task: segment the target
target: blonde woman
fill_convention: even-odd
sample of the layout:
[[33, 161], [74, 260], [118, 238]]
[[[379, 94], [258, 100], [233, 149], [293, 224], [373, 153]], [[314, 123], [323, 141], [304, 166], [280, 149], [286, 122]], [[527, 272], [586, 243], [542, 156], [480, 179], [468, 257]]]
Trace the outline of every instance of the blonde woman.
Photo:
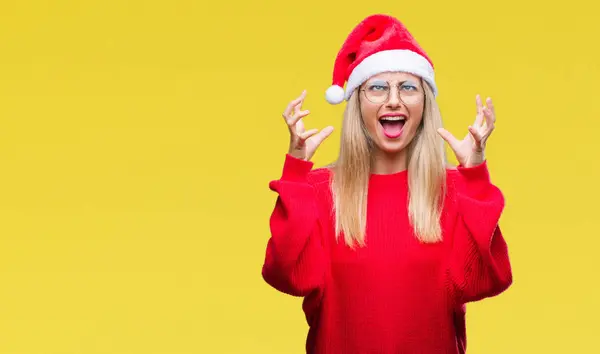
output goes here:
[[[502, 193], [490, 180], [485, 153], [486, 142], [494, 128], [496, 118], [492, 101], [476, 98], [477, 115], [465, 138], [460, 141], [444, 129], [436, 100], [437, 91], [432, 62], [401, 22], [387, 15], [374, 15], [366, 18], [351, 32], [336, 58], [332, 85], [326, 92], [326, 100], [334, 105], [347, 100], [343, 123], [339, 158], [330, 166], [314, 169], [311, 159], [317, 148], [332, 132], [333, 128], [306, 130], [302, 119], [310, 113], [302, 108], [306, 92], [290, 103], [283, 114], [290, 132], [290, 145], [280, 178], [271, 182], [269, 187], [279, 195], [270, 220], [271, 232], [262, 273], [266, 282], [283, 293], [304, 297], [303, 307], [309, 327], [306, 353], [386, 353], [419, 354], [464, 353], [466, 349], [465, 304], [500, 294], [512, 284], [512, 273], [506, 243], [497, 224], [505, 205]], [[444, 151], [444, 140], [451, 146], [459, 163], [456, 168], [448, 167]]]

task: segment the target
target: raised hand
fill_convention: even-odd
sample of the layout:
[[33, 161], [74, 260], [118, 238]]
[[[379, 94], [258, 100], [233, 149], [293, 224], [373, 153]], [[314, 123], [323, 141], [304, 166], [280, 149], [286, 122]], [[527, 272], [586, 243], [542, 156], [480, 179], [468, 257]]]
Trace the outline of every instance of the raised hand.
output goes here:
[[311, 113], [307, 110], [301, 110], [303, 102], [306, 96], [306, 91], [303, 91], [301, 96], [290, 102], [282, 115], [286, 122], [290, 133], [290, 144], [288, 154], [294, 157], [308, 161], [312, 158], [316, 150], [319, 146], [333, 131], [333, 127], [329, 126], [320, 131], [317, 129], [311, 129], [306, 132], [302, 119]]
[[449, 145], [453, 150], [460, 165], [466, 167], [471, 167], [479, 165], [485, 161], [485, 151], [487, 140], [494, 129], [496, 120], [494, 107], [491, 98], [486, 99], [486, 107], [483, 106], [481, 98], [478, 94], [476, 98], [477, 113], [474, 124], [468, 127], [468, 132], [463, 140], [458, 140], [449, 132], [441, 127], [438, 132], [441, 136]]

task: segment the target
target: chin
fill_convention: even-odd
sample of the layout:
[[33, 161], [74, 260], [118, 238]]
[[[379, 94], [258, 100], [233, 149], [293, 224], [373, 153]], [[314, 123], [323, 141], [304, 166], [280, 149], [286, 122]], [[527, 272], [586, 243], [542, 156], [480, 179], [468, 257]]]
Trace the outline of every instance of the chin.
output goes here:
[[396, 154], [401, 152], [407, 148], [408, 142], [402, 137], [398, 139], [391, 140], [386, 137], [380, 137], [376, 145], [383, 152], [389, 154]]

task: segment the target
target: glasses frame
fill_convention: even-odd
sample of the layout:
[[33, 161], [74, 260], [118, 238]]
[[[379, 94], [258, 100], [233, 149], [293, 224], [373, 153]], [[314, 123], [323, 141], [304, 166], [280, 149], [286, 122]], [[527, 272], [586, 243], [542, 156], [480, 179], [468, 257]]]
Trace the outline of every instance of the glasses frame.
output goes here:
[[[397, 89], [398, 95], [399, 100], [405, 105], [410, 105], [416, 103], [406, 103], [402, 98], [401, 90], [401, 86], [405, 84], [407, 82], [405, 81], [401, 82], [395, 85], [390, 84], [390, 82], [389, 81], [385, 81], [388, 86], [390, 90], [387, 95], [386, 99], [381, 102], [375, 102], [369, 99], [366, 89], [363, 85], [359, 91], [364, 92], [364, 95], [366, 99], [370, 102], [374, 104], [384, 104], [388, 102], [391, 96], [390, 94], [392, 90], [391, 90], [392, 85]], [[423, 88], [420, 84], [420, 86], [417, 86], [417, 92], [421, 95], [420, 99], [424, 99], [425, 93]]]

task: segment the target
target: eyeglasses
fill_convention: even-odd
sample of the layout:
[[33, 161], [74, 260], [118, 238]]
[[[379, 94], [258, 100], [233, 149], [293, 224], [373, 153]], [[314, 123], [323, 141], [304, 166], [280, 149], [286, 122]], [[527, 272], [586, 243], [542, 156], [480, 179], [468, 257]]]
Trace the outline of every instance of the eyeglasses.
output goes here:
[[[389, 82], [381, 80], [376, 80], [366, 83], [360, 91], [364, 91], [366, 99], [375, 104], [381, 104], [388, 101], [390, 94], [392, 85]], [[394, 86], [398, 89], [399, 98], [404, 104], [409, 105], [415, 104], [424, 98], [422, 87], [410, 81], [406, 81]]]

